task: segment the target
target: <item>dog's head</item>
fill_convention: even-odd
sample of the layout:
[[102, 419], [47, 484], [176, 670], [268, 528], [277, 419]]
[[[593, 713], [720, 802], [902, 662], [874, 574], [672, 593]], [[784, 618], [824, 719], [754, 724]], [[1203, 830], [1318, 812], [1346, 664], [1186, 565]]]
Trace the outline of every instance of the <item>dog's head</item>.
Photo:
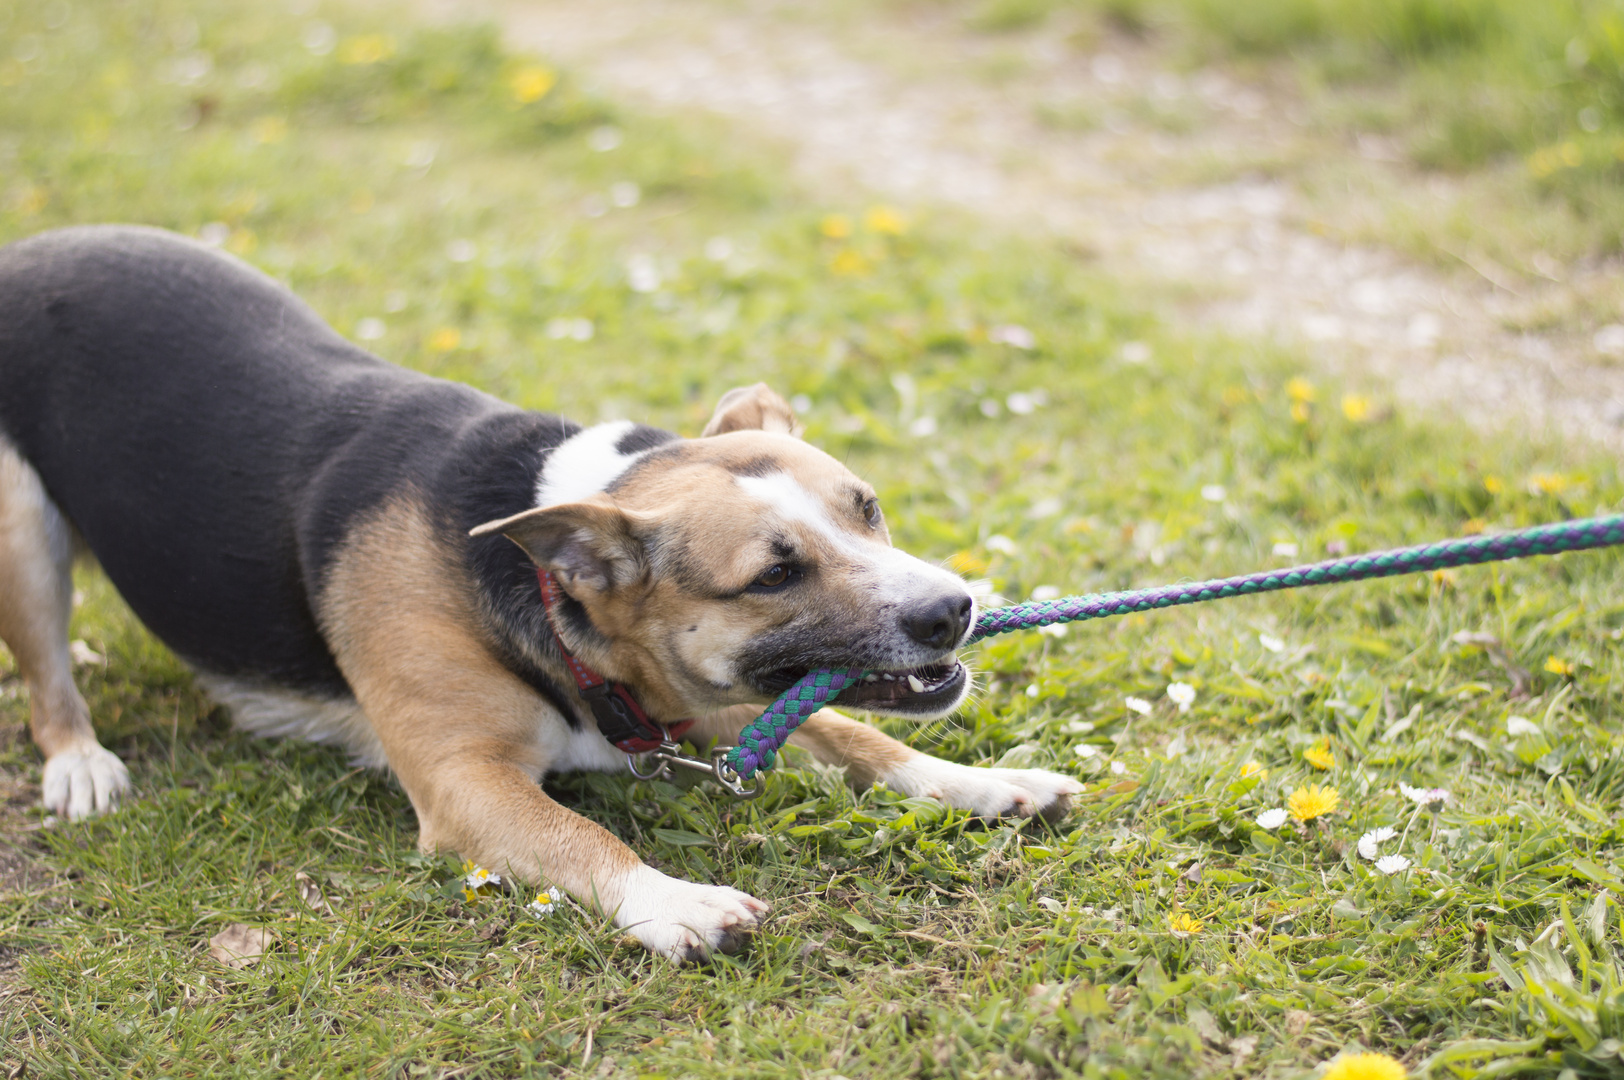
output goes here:
[[840, 695], [843, 706], [927, 719], [951, 712], [969, 691], [969, 676], [953, 655], [975, 626], [975, 601], [958, 576], [894, 549], [873, 489], [828, 455], [798, 439], [790, 407], [763, 384], [725, 394], [700, 439], [675, 440], [617, 462], [580, 462], [575, 468], [614, 477], [603, 490], [481, 526], [474, 535], [500, 532], [519, 544], [580, 605], [558, 620], [567, 648], [599, 671], [634, 688], [653, 715], [675, 719], [742, 703], [765, 703], [816, 667], [853, 667], [874, 673]]

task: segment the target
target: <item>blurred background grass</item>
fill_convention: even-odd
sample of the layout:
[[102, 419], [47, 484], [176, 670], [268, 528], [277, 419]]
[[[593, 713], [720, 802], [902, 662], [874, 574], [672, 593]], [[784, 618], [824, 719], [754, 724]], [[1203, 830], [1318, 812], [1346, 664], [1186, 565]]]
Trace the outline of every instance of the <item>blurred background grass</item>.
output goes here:
[[1211, 0], [989, 0], [960, 5], [969, 24], [991, 34], [1029, 29], [1057, 17], [1072, 19], [1083, 42], [1109, 35], [1160, 39], [1191, 65], [1216, 61], [1288, 61], [1337, 127], [1396, 134], [1413, 164], [1461, 174], [1509, 158], [1520, 160], [1532, 190], [1570, 204], [1588, 222], [1597, 251], [1616, 253], [1624, 239], [1624, 8], [1613, 0], [1559, 0], [1547, 4], [1512, 0]]

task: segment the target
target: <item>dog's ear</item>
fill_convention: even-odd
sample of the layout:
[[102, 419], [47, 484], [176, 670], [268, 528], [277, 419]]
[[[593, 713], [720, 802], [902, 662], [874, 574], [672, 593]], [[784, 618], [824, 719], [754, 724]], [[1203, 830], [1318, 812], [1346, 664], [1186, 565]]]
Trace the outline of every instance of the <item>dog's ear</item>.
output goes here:
[[519, 545], [537, 566], [551, 571], [565, 590], [580, 599], [577, 591], [604, 592], [639, 581], [646, 572], [645, 548], [638, 534], [639, 522], [600, 493], [582, 501], [529, 510], [507, 518], [486, 523], [470, 531], [471, 538], [500, 533]]
[[752, 386], [736, 388], [725, 393], [719, 401], [713, 415], [702, 432], [701, 438], [744, 430], [757, 430], [799, 435], [799, 428], [790, 405], [763, 382]]

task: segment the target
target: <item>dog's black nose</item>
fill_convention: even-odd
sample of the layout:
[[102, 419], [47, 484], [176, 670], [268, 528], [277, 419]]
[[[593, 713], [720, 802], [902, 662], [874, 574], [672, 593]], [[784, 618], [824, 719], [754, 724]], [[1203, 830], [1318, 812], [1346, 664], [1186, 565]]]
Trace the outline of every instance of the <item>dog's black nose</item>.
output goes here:
[[944, 649], [953, 645], [964, 635], [974, 604], [968, 595], [958, 594], [938, 597], [918, 604], [900, 618], [901, 626], [911, 639], [922, 645], [934, 649]]

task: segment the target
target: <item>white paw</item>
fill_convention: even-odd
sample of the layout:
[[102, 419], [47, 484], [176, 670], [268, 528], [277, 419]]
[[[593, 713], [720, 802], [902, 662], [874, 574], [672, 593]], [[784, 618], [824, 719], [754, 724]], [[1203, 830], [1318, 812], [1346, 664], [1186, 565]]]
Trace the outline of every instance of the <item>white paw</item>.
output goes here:
[[50, 812], [70, 820], [80, 819], [112, 808], [121, 794], [129, 789], [130, 783], [126, 767], [118, 757], [99, 745], [90, 748], [60, 751], [47, 761], [43, 773], [43, 803]]
[[982, 817], [1041, 815], [1050, 820], [1057, 820], [1069, 810], [1069, 797], [1083, 791], [1083, 785], [1074, 778], [1044, 770], [970, 767], [922, 755], [912, 759], [883, 778], [890, 788], [911, 796], [926, 796], [938, 799], [953, 807], [967, 809]]
[[630, 873], [624, 888], [624, 898], [616, 913], [616, 922], [652, 951], [678, 962], [699, 962], [714, 952], [732, 953], [740, 947], [768, 909], [767, 903], [731, 888], [698, 884], [673, 878], [645, 865]]

